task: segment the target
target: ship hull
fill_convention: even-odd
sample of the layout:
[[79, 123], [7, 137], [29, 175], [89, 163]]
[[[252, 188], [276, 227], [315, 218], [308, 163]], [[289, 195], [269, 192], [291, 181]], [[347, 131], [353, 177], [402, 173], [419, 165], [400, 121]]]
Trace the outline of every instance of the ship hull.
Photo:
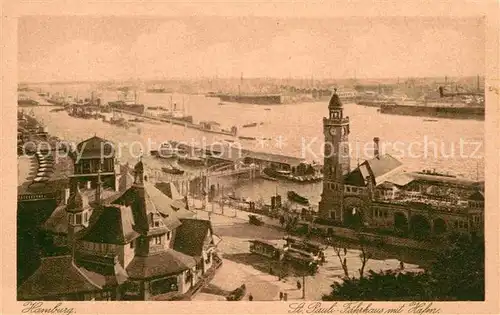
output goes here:
[[411, 116], [431, 117], [455, 119], [467, 119], [484, 120], [485, 116], [485, 107], [463, 107], [441, 106], [423, 106], [393, 105], [385, 104], [380, 106], [380, 112], [384, 114]]
[[261, 105], [271, 105], [282, 104], [282, 95], [218, 95], [221, 101], [237, 103], [241, 103]]

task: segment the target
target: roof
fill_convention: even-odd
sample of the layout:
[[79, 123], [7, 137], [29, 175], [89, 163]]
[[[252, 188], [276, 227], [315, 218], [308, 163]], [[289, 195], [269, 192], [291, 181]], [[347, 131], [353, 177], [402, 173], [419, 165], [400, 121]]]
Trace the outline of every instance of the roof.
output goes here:
[[468, 200], [477, 201], [484, 201], [484, 193], [481, 191], [476, 191], [468, 197]]
[[113, 143], [100, 137], [95, 136], [81, 142], [77, 145], [76, 158], [99, 158], [105, 156], [110, 157], [115, 155], [113, 153], [114, 147]]
[[82, 266], [79, 266], [79, 270], [93, 283], [103, 288], [108, 287], [113, 287], [119, 285], [123, 283], [128, 279], [128, 275], [124, 268], [118, 263], [113, 266], [111, 273], [102, 273], [95, 271], [91, 269], [88, 269]]
[[[57, 206], [48, 219], [43, 223], [41, 227], [43, 230], [57, 234], [68, 234], [68, 221], [66, 207], [64, 203]], [[116, 198], [117, 193], [113, 190], [109, 189], [104, 189], [101, 193], [102, 202], [105, 204], [106, 200]], [[86, 209], [88, 210], [90, 217], [90, 226], [97, 220], [102, 209], [93, 209], [92, 206]], [[95, 190], [84, 190], [83, 194], [87, 196], [90, 200], [94, 200]]]
[[336, 108], [341, 108], [342, 106], [342, 102], [341, 102], [339, 97], [336, 92], [336, 89], [334, 89], [334, 92], [329, 102], [329, 109]]
[[77, 212], [83, 209], [85, 209], [89, 207], [89, 201], [88, 196], [85, 195], [81, 193], [79, 186], [76, 184], [74, 189], [76, 190], [72, 192], [71, 191], [66, 207], [67, 211], [73, 212]]
[[56, 256], [43, 258], [42, 259], [40, 267], [23, 283], [18, 287], [18, 298], [25, 300], [36, 300], [45, 297], [50, 297], [64, 294], [65, 295], [73, 293], [94, 291], [102, 289], [98, 285], [92, 282], [72, 261], [72, 256]]
[[414, 179], [412, 175], [410, 174], [402, 172], [403, 173], [398, 173], [388, 177], [385, 181], [399, 186], [404, 186], [413, 181]]
[[374, 177], [377, 178], [382, 176], [394, 170], [403, 165], [400, 161], [388, 154], [385, 154], [366, 161], [362, 164], [368, 164]]
[[292, 166], [298, 165], [301, 163], [305, 162], [305, 159], [294, 157], [277, 154], [261, 152], [257, 152], [245, 150], [243, 150], [243, 157], [248, 157], [250, 158], [264, 160], [273, 162], [277, 163], [288, 164]]
[[126, 269], [127, 272], [130, 278], [135, 279], [143, 279], [174, 275], [196, 266], [196, 261], [194, 258], [179, 252], [172, 249], [161, 252], [157, 254], [148, 256], [135, 256], [133, 260], [129, 264]]
[[193, 219], [181, 219], [182, 225], [177, 228], [174, 243], [174, 249], [178, 251], [193, 257], [201, 256], [207, 235], [210, 232], [212, 232], [211, 222], [207, 220]]
[[357, 168], [352, 171], [344, 176], [344, 184], [354, 186], [363, 187], [366, 185], [365, 180], [359, 168]]
[[182, 197], [175, 186], [172, 182], [159, 182], [155, 184], [155, 187], [165, 194], [165, 195], [174, 200], [178, 200], [183, 198]]
[[97, 220], [93, 225], [88, 228], [80, 240], [96, 243], [123, 245], [128, 244], [140, 235], [133, 229], [134, 225], [134, 220], [131, 208], [126, 206], [115, 205], [104, 206]]
[[145, 182], [144, 186], [145, 186], [148, 195], [155, 205], [157, 205], [157, 210], [166, 215], [171, 215], [173, 214], [179, 218], [190, 218], [194, 217], [195, 213], [184, 208], [179, 208], [179, 203], [170, 198], [157, 188], [150, 182]]
[[114, 201], [115, 204], [131, 206], [136, 228], [145, 230], [143, 232], [148, 231], [150, 227], [147, 221], [150, 214], [161, 216], [164, 224], [170, 231], [181, 225], [181, 224], [174, 210], [171, 206], [172, 200], [165, 195], [153, 185], [146, 181], [143, 186], [134, 185], [123, 193], [123, 194]]

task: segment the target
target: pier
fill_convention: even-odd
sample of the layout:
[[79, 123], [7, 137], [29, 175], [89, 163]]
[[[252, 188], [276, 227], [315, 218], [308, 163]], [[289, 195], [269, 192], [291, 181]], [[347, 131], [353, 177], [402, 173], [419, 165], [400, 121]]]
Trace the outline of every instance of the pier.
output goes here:
[[127, 111], [119, 109], [113, 109], [113, 111], [128, 115], [140, 117], [146, 119], [177, 125], [182, 126], [187, 128], [196, 129], [205, 132], [211, 133], [220, 134], [233, 137], [236, 136], [237, 132], [234, 132], [222, 130], [215, 130], [203, 128], [201, 125], [188, 122], [177, 119], [172, 119], [160, 117], [152, 116], [141, 114], [135, 112]]

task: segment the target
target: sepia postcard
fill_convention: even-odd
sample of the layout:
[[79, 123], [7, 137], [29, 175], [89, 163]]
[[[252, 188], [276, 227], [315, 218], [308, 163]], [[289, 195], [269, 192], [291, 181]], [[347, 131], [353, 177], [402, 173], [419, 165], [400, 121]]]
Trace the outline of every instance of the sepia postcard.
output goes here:
[[491, 1], [419, 1], [245, 2], [23, 1], [2, 6], [2, 36], [7, 44], [2, 49], [2, 200], [5, 206], [2, 224], [2, 313], [47, 314], [123, 313], [128, 314], [233, 313], [308, 314], [497, 314], [500, 310], [498, 295], [499, 126], [498, 3]]

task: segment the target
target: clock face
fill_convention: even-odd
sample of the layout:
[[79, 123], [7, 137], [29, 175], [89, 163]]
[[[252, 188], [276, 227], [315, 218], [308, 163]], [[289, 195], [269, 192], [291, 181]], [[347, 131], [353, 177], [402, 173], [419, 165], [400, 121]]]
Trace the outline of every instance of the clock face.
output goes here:
[[335, 127], [331, 127], [329, 131], [332, 136], [336, 135], [337, 131]]

